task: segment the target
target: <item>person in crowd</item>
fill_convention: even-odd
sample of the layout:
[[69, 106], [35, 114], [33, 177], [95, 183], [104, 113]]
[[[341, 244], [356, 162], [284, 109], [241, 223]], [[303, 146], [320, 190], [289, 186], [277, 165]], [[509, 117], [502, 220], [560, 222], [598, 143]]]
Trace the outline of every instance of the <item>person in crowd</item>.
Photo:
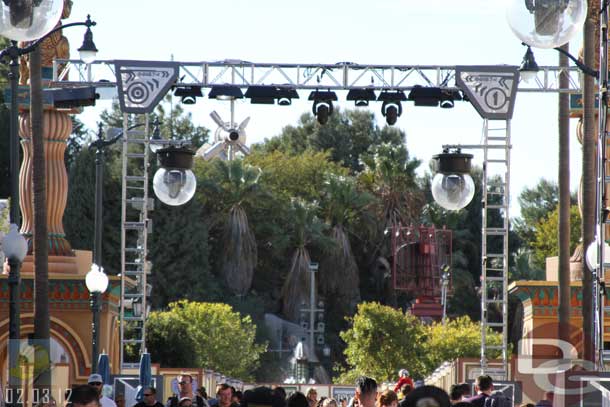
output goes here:
[[375, 407], [377, 396], [377, 384], [375, 380], [369, 377], [364, 376], [360, 376], [356, 381], [355, 385], [355, 394], [354, 398], [350, 401], [349, 406], [354, 407]]
[[179, 374], [177, 378], [179, 393], [178, 395], [175, 395], [169, 398], [166, 404], [166, 407], [179, 407], [179, 403], [182, 398], [189, 398], [192, 404], [193, 404], [197, 407], [209, 407], [208, 402], [204, 398], [193, 393], [193, 377], [189, 374]]
[[299, 392], [296, 392], [289, 396], [286, 402], [286, 407], [309, 407], [309, 402], [307, 398], [303, 393]]
[[340, 403], [341, 407], [348, 407], [348, 402], [347, 398], [344, 397], [340, 399]]
[[286, 399], [286, 390], [281, 386], [274, 385], [272, 388], [272, 394], [273, 396], [285, 401]]
[[335, 399], [331, 398], [324, 398], [324, 399], [322, 403], [322, 407], [338, 407], [337, 402]]
[[71, 407], [101, 407], [100, 399], [99, 394], [99, 389], [96, 387], [88, 385], [81, 385], [74, 388], [70, 391], [68, 402]]
[[399, 372], [399, 379], [395, 386], [393, 390], [396, 394], [397, 393], [401, 390], [404, 385], [410, 385], [411, 390], [415, 387], [412, 378], [411, 378], [408, 370], [406, 369], [401, 369]]
[[475, 407], [484, 407], [485, 401], [493, 392], [493, 382], [492, 378], [488, 375], [482, 375], [477, 377], [475, 385], [475, 390], [478, 394], [474, 396], [463, 400], [470, 403]]
[[207, 391], [205, 387], [203, 386], [202, 386], [197, 389], [197, 395], [201, 397], [206, 400], [208, 399]]
[[553, 406], [553, 402], [554, 394], [552, 391], [549, 391], [545, 392], [544, 398], [536, 403], [535, 407], [551, 407]]
[[216, 390], [216, 398], [218, 402], [218, 407], [232, 407], [233, 392], [232, 388], [228, 384], [224, 383], [217, 385]]
[[376, 405], [376, 407], [398, 407], [398, 399], [397, 394], [393, 391], [388, 389], [381, 393], [379, 395]]
[[155, 387], [145, 387], [142, 392], [143, 400], [140, 402], [134, 405], [134, 407], [163, 407], [163, 404], [159, 402], [156, 398], [157, 393]]
[[89, 376], [88, 380], [88, 384], [93, 387], [97, 390], [100, 402], [101, 407], [117, 407], [114, 401], [108, 397], [102, 394], [103, 384], [103, 377], [99, 374], [96, 373]]
[[399, 400], [401, 400], [409, 394], [413, 389], [413, 387], [409, 384], [404, 384], [401, 388], [399, 393], [397, 395]]
[[307, 390], [306, 395], [306, 399], [307, 397], [309, 407], [316, 407], [318, 402], [317, 397], [317, 391], [315, 388], [311, 387]]
[[181, 397], [178, 402], [178, 407], [191, 407], [193, 406], [192, 399], [189, 397]]
[[114, 400], [117, 406], [118, 407], [125, 407], [125, 399], [124, 394], [123, 394], [120, 393], [115, 396]]
[[525, 403], [520, 406], [522, 407], [534, 407], [536, 406], [532, 403]]
[[426, 385], [417, 387], [406, 397], [400, 402], [400, 407], [448, 407], [451, 405], [449, 396], [443, 389], [433, 386]]
[[455, 384], [450, 387], [450, 390], [449, 395], [451, 404], [453, 405], [463, 401], [464, 397], [464, 389], [462, 385], [463, 384]]
[[318, 400], [316, 404], [316, 407], [322, 407], [324, 402], [327, 398], [328, 397], [322, 397], [319, 399]]
[[235, 390], [235, 388], [233, 387], [231, 387], [233, 391], [232, 402], [232, 404], [239, 405], [241, 404], [243, 397], [243, 393], [240, 391]]

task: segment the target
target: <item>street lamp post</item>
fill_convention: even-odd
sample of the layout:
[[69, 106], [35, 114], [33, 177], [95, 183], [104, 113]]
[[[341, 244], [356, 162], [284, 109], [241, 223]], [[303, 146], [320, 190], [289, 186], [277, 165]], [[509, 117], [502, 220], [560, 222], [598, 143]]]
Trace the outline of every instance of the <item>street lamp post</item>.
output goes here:
[[13, 396], [14, 388], [19, 385], [19, 378], [18, 374], [19, 370], [18, 362], [20, 331], [20, 321], [19, 317], [20, 309], [20, 292], [19, 288], [20, 282], [20, 277], [19, 268], [27, 253], [27, 243], [24, 237], [19, 233], [17, 225], [12, 223], [8, 234], [3, 238], [3, 250], [8, 260], [9, 267], [10, 267], [8, 280], [10, 297], [9, 302], [9, 353], [8, 357], [9, 363], [9, 385], [11, 390], [9, 395]]
[[106, 141], [103, 137], [103, 131], [102, 124], [98, 123], [98, 138], [90, 146], [96, 148], [96, 156], [95, 163], [96, 167], [95, 184], [95, 201], [94, 234], [93, 261], [91, 269], [86, 277], [86, 285], [91, 294], [91, 307], [93, 316], [92, 325], [92, 372], [96, 372], [97, 368], [97, 364], [99, 339], [99, 322], [100, 304], [99, 302], [100, 294], [106, 291], [108, 284], [108, 277], [104, 274], [102, 266], [102, 244], [103, 212], [103, 193], [104, 149], [118, 141], [122, 135], [122, 133], [117, 134], [114, 138]]
[[92, 351], [91, 372], [97, 372], [97, 365], [99, 337], [99, 316], [101, 307], [100, 300], [100, 295], [107, 290], [108, 282], [108, 277], [103, 270], [104, 269], [93, 263], [90, 270], [86, 276], [86, 285], [90, 293], [92, 316]]

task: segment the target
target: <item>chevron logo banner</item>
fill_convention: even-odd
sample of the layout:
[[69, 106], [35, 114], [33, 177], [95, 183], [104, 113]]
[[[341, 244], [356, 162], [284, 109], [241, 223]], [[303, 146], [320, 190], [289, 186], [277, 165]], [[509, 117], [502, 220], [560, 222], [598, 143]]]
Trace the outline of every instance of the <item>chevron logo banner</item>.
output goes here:
[[456, 66], [456, 84], [466, 95], [480, 115], [485, 119], [506, 120], [512, 118], [519, 79], [519, 73], [517, 67], [513, 66]]
[[152, 112], [156, 106], [163, 98], [171, 87], [176, 82], [178, 75], [179, 67], [177, 63], [173, 62], [139, 61], [115, 61], [115, 65], [119, 100], [122, 113], [135, 113], [139, 114]]

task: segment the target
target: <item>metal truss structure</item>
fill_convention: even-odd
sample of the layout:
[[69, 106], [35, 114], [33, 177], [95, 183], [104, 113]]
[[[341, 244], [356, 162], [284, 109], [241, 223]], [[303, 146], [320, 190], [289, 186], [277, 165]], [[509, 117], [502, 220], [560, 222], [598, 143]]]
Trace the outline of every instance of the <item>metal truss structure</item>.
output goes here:
[[[211, 62], [175, 62], [179, 67], [179, 79], [176, 86], [193, 86], [210, 87], [214, 85], [229, 84], [245, 87], [252, 85], [282, 85], [304, 90], [326, 89], [333, 90], [343, 90], [367, 88], [375, 90], [409, 90], [416, 86], [434, 87], [454, 89], [455, 66], [413, 65], [364, 65], [348, 62], [342, 62], [335, 64], [299, 64], [277, 63], [257, 63], [239, 60], [226, 60]], [[113, 60], [97, 61], [88, 66], [79, 60], [63, 60], [59, 59], [54, 61], [53, 72], [53, 86], [94, 85], [100, 87], [112, 87], [116, 85], [116, 74]], [[569, 88], [560, 88], [559, 77], [563, 68], [548, 66], [541, 68], [536, 78], [529, 82], [522, 81], [519, 85], [518, 92], [580, 93], [580, 73], [576, 67], [569, 68]]]
[[[175, 86], [196, 86], [207, 88], [217, 85], [232, 85], [242, 87], [257, 85], [270, 85], [290, 87], [296, 90], [340, 90], [361, 89], [407, 91], [419, 86], [456, 90], [456, 66], [376, 65], [364, 65], [347, 62], [332, 64], [255, 63], [241, 60], [225, 60], [212, 62], [174, 62], [180, 71]], [[509, 197], [508, 184], [510, 173], [510, 140], [509, 121], [500, 129], [490, 129], [486, 118], [484, 122], [485, 144], [485, 207], [483, 215], [483, 255], [482, 262], [483, 272], [482, 321], [483, 332], [487, 333], [487, 328], [502, 330], [502, 345], [490, 345], [483, 336], [481, 355], [482, 369], [487, 369], [487, 355], [494, 350], [500, 350], [504, 365], [497, 375], [505, 378], [508, 374], [507, 353], [507, 298], [508, 254], [508, 213]], [[55, 60], [53, 68], [53, 87], [94, 86], [98, 88], [115, 88], [117, 84], [115, 61], [98, 61], [88, 66], [79, 60]], [[518, 92], [537, 93], [561, 93], [576, 94], [581, 93], [581, 74], [576, 67], [566, 69], [569, 75], [569, 85], [565, 88], [561, 88], [559, 78], [564, 69], [559, 67], [541, 67], [535, 79], [529, 82], [521, 81], [518, 85]], [[488, 166], [491, 162], [500, 164], [500, 192], [491, 190], [499, 186], [488, 182]], [[122, 335], [122, 346], [129, 341], [144, 345], [144, 330], [140, 329], [133, 340]], [[140, 235], [145, 236], [147, 218], [144, 207], [143, 218], [135, 221], [134, 225], [145, 232]], [[133, 273], [142, 276], [145, 284], [146, 269], [138, 268]], [[487, 156], [495, 148], [499, 148], [501, 156], [496, 158]], [[144, 283], [135, 297], [140, 298], [145, 302]], [[502, 130], [499, 134], [489, 135], [489, 130]], [[127, 274], [126, 259], [123, 263], [123, 273]], [[146, 238], [143, 245], [135, 248], [146, 250]], [[435, 281], [440, 284], [440, 275], [434, 275]], [[124, 172], [124, 186], [128, 177]], [[126, 319], [122, 310], [122, 320]]]

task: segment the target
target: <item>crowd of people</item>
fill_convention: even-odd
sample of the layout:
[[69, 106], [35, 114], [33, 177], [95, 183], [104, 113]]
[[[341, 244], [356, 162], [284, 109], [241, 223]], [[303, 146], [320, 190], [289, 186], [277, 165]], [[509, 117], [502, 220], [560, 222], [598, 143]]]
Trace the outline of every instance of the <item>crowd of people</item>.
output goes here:
[[[158, 398], [156, 389], [152, 387], [141, 388], [142, 400], [132, 406], [125, 406], [125, 398], [121, 395], [117, 395], [114, 401], [103, 395], [101, 375], [91, 374], [87, 385], [78, 386], [66, 394], [65, 407], [451, 407], [516, 407], [512, 400], [500, 392], [494, 390], [493, 379], [487, 375], [479, 376], [473, 387], [466, 383], [452, 385], [449, 394], [439, 387], [414, 384], [407, 371], [403, 369], [400, 373], [400, 378], [394, 389], [381, 389], [373, 378], [360, 376], [355, 383], [354, 396], [349, 400], [343, 398], [336, 400], [330, 397], [318, 397], [316, 389], [312, 387], [304, 393], [298, 392], [288, 395], [282, 386], [266, 387], [258, 387], [243, 393], [226, 384], [219, 384], [216, 389], [214, 398], [208, 397], [205, 387], [193, 389], [193, 378], [187, 374], [177, 376], [178, 392], [167, 399], [164, 405]], [[537, 404], [524, 404], [519, 407], [553, 407], [553, 393], [549, 392]], [[41, 407], [53, 406], [53, 403]]]

